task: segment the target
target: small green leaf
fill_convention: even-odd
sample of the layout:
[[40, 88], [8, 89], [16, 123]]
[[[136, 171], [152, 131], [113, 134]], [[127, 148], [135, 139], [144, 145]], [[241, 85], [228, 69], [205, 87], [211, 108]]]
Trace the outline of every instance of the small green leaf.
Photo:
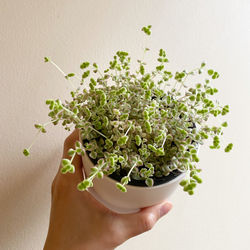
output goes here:
[[226, 127], [228, 126], [228, 123], [227, 122], [223, 122], [221, 126]]
[[116, 187], [121, 191], [123, 192], [127, 192], [127, 190], [125, 186], [124, 186], [120, 183], [116, 183]]
[[128, 139], [128, 136], [123, 136], [119, 138], [117, 142], [118, 145], [121, 146], [125, 145]]
[[28, 149], [24, 149], [23, 152], [23, 153], [25, 156], [29, 156], [30, 155], [30, 151]]
[[150, 134], [152, 133], [152, 129], [151, 125], [149, 121], [147, 121], [145, 122], [146, 132]]
[[193, 95], [188, 98], [192, 101], [195, 101], [195, 96]]
[[80, 66], [81, 69], [83, 69], [87, 68], [90, 64], [89, 62], [83, 62]]
[[209, 75], [213, 75], [214, 71], [211, 69], [210, 69], [207, 71]]
[[121, 163], [125, 161], [125, 158], [123, 156], [119, 156], [118, 161]]
[[68, 172], [71, 173], [75, 173], [75, 168], [73, 164], [72, 164], [68, 167], [70, 167]]
[[76, 106], [73, 110], [74, 115], [75, 114], [79, 113], [79, 110]]
[[81, 144], [78, 140], [77, 142], [76, 140], [75, 145], [76, 148], [80, 148], [81, 146]]
[[139, 146], [140, 146], [142, 141], [140, 136], [138, 135], [135, 136], [136, 145]]
[[97, 162], [98, 166], [102, 166], [104, 163], [105, 162], [103, 158], [99, 159]]
[[234, 144], [230, 143], [225, 147], [224, 151], [226, 152], [230, 152], [232, 150], [233, 146], [233, 145]]
[[152, 151], [156, 153], [157, 151], [156, 146], [155, 148], [152, 144], [148, 144], [148, 148]]
[[141, 29], [146, 35], [150, 35], [151, 34], [151, 30], [150, 30], [152, 26], [150, 25], [146, 26], [148, 27], [144, 27]]
[[127, 185], [129, 183], [130, 179], [128, 176], [124, 176], [121, 180], [121, 184], [123, 185]]
[[92, 159], [96, 159], [97, 157], [97, 152], [93, 151], [91, 151], [89, 155]]
[[45, 128], [43, 127], [41, 127], [40, 130], [42, 133], [46, 133], [47, 132]]
[[191, 149], [190, 152], [192, 154], [196, 154], [197, 152], [197, 150], [195, 149]]
[[201, 68], [205, 67], [206, 63], [204, 62], [201, 63]]
[[156, 156], [164, 156], [165, 154], [164, 148], [158, 148], [156, 152]]
[[120, 117], [120, 120], [127, 120], [129, 116], [129, 114], [128, 113], [124, 113], [126, 114], [122, 114]]
[[68, 159], [62, 159], [61, 164], [63, 167], [67, 166], [71, 164], [71, 161]]
[[199, 184], [202, 183], [202, 179], [200, 178], [196, 175], [195, 174], [192, 178], [196, 180]]
[[151, 178], [147, 178], [145, 182], [148, 187], [152, 187], [154, 184], [154, 180]]
[[145, 111], [144, 109], [143, 114], [145, 120], [149, 120], [149, 113], [146, 109]]
[[70, 73], [66, 75], [65, 78], [68, 79], [71, 77], [75, 76], [75, 74], [74, 73]]
[[41, 124], [35, 124], [35, 126], [34, 124], [35, 128], [39, 129], [43, 127]]
[[186, 180], [182, 180], [180, 183], [181, 186], [183, 186], [187, 185], [188, 181]]
[[95, 174], [99, 171], [98, 167], [92, 167], [91, 170], [91, 174]]
[[145, 69], [143, 65], [140, 65], [140, 69], [139, 70], [142, 76], [143, 74], [144, 76], [145, 70]]
[[90, 73], [89, 69], [88, 71], [85, 71], [82, 75], [82, 79], [83, 79], [87, 78], [90, 74]]
[[115, 166], [115, 161], [114, 157], [111, 156], [109, 159], [110, 166], [113, 167]]
[[75, 149], [74, 151], [72, 148], [68, 150], [68, 155], [71, 156], [75, 153]]
[[93, 186], [93, 182], [91, 180], [87, 179], [85, 180], [83, 180], [83, 181], [79, 183], [77, 187], [79, 191], [84, 191], [88, 189], [88, 188]]
[[101, 171], [100, 170], [97, 174], [97, 178], [102, 179], [104, 177], [104, 173]]
[[166, 138], [168, 140], [173, 140], [173, 136], [170, 134], [168, 134]]

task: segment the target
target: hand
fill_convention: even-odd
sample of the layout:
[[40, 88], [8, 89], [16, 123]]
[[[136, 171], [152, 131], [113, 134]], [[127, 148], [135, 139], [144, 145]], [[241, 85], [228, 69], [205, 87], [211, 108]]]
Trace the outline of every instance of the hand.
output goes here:
[[[167, 213], [173, 206], [169, 203], [165, 203], [142, 209], [138, 212], [133, 214], [118, 214], [111, 211], [95, 200], [87, 191], [81, 192], [77, 190], [77, 184], [83, 180], [81, 157], [77, 155], [73, 161], [75, 168], [75, 174], [60, 174], [60, 166], [52, 184], [52, 201], [49, 228], [47, 238], [45, 243], [44, 250], [108, 250], [113, 249], [124, 242], [128, 239], [151, 229], [160, 217]], [[78, 131], [76, 130], [65, 140], [64, 147], [63, 158], [68, 158], [67, 151], [73, 147], [76, 140], [78, 140]]]

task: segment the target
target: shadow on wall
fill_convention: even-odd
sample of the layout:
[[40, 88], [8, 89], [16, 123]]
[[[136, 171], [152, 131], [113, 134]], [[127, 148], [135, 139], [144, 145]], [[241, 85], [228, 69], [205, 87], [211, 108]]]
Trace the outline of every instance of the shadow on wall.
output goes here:
[[[58, 168], [59, 160], [55, 155], [58, 155], [59, 149], [56, 150], [56, 152], [52, 152], [48, 159], [33, 160], [29, 165], [29, 161], [25, 161], [25, 165], [18, 162], [20, 171], [19, 173], [12, 171], [8, 171], [12, 174], [9, 175], [9, 186], [0, 191], [1, 194], [0, 199], [0, 249], [18, 249], [23, 243], [34, 237], [29, 233], [37, 230], [41, 222], [39, 221], [43, 220], [43, 222], [48, 224], [49, 217], [50, 197], [50, 184], [54, 176], [52, 172], [56, 173]], [[41, 236], [45, 235], [48, 232], [41, 232]], [[21, 170], [25, 168], [25, 172]], [[13, 245], [10, 246], [10, 241]], [[14, 242], [15, 246], [13, 246]]]

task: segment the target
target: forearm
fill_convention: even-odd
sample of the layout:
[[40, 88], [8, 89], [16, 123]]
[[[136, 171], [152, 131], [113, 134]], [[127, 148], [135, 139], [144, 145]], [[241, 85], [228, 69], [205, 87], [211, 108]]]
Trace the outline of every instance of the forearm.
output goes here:
[[99, 249], [106, 250], [113, 250], [116, 248], [103, 248], [103, 246], [99, 245], [94, 244], [96, 245], [91, 244], [78, 246], [72, 247], [66, 247], [64, 246], [63, 248], [58, 246], [59, 245], [55, 245], [48, 242], [48, 243], [46, 242], [44, 247], [43, 250], [60, 250], [58, 249], [63, 250], [101, 250]]
[[106, 250], [114, 250], [115, 248], [116, 247], [106, 246], [101, 242], [100, 242], [97, 240], [92, 241], [92, 242], [84, 240], [84, 236], [83, 238], [79, 244], [75, 243], [73, 243], [74, 241], [72, 238], [72, 243], [69, 243], [69, 241], [64, 241], [61, 236], [61, 239], [58, 237], [48, 235], [43, 250], [87, 250], [101, 250], [99, 249]]

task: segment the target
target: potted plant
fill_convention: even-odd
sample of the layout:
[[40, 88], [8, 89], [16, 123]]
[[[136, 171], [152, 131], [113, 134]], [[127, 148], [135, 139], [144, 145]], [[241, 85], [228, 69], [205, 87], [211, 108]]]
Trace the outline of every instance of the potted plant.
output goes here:
[[[218, 90], [212, 86], [211, 81], [216, 79], [220, 76], [215, 70], [207, 69], [204, 62], [195, 70], [177, 72], [173, 73], [166, 68], [168, 61], [165, 50], [160, 49], [157, 57], [158, 65], [151, 71], [147, 71], [145, 61], [137, 60], [138, 68], [134, 73], [130, 68], [131, 59], [128, 53], [124, 51], [118, 51], [110, 62], [108, 68], [102, 72], [96, 63], [83, 62], [80, 67], [83, 72], [80, 78], [73, 73], [66, 74], [50, 59], [45, 56], [45, 62], [49, 62], [58, 68], [69, 82], [74, 76], [79, 80], [80, 86], [75, 90], [71, 91], [72, 100], [63, 102], [59, 100], [48, 100], [50, 122], [45, 124], [34, 124], [39, 132], [46, 133], [45, 127], [50, 123], [56, 125], [60, 122], [65, 129], [69, 131], [71, 124], [79, 130], [79, 140], [72, 149], [68, 152], [70, 159], [62, 159], [62, 174], [74, 174], [74, 167], [72, 162], [76, 154], [82, 155], [85, 177], [83, 181], [79, 183], [77, 188], [81, 191], [88, 190], [100, 201], [115, 211], [124, 212], [132, 212], [142, 207], [153, 205], [166, 199], [174, 190], [179, 183], [188, 194], [192, 195], [197, 184], [203, 182], [199, 176], [201, 169], [196, 166], [199, 161], [197, 152], [199, 147], [205, 140], [212, 139], [211, 149], [220, 149], [220, 138], [223, 134], [223, 129], [228, 126], [226, 121], [220, 122], [219, 116], [225, 116], [229, 111], [229, 105], [222, 106], [218, 101], [213, 99]], [[202, 75], [206, 75], [198, 82], [191, 83], [189, 78], [194, 75]], [[146, 35], [151, 35], [151, 25], [141, 28]], [[215, 117], [214, 121], [219, 124], [210, 126], [208, 122], [210, 116]], [[223, 151], [228, 152], [232, 149], [233, 144], [229, 143]], [[24, 155], [29, 156], [30, 147], [23, 151]], [[150, 49], [146, 48], [145, 53]]]

